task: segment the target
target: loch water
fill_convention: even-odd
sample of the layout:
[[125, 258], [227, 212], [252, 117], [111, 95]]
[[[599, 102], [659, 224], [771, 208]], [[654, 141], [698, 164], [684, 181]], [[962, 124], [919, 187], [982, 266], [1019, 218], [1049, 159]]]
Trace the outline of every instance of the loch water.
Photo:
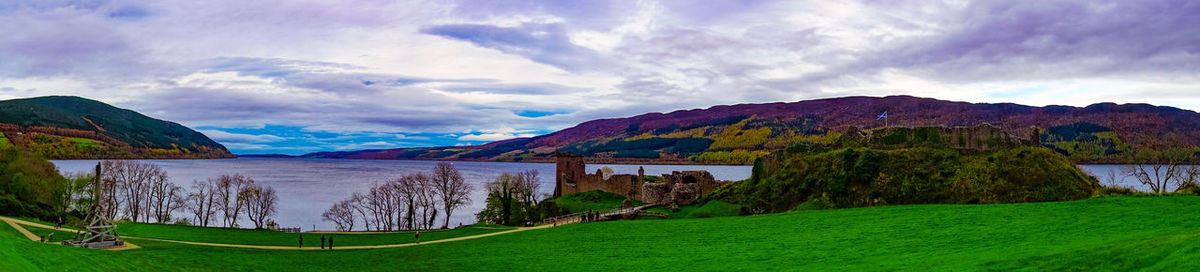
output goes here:
[[[299, 227], [305, 230], [333, 230], [335, 225], [321, 220], [321, 214], [335, 202], [348, 198], [355, 192], [367, 192], [373, 183], [382, 182], [411, 173], [430, 173], [437, 161], [373, 160], [310, 159], [298, 158], [239, 158], [215, 160], [140, 160], [158, 165], [169, 175], [171, 181], [189, 190], [193, 181], [214, 178], [225, 173], [238, 173], [253, 178], [257, 184], [274, 187], [279, 196], [279, 210], [274, 218], [282, 227]], [[540, 191], [545, 194], [552, 193], [554, 188], [555, 164], [549, 163], [457, 162], [453, 162], [463, 175], [465, 180], [475, 188], [471, 197], [471, 203], [455, 211], [451, 217], [451, 225], [476, 223], [474, 214], [483, 209], [485, 194], [484, 184], [505, 172], [513, 173], [529, 170], [538, 170], [541, 182]], [[657, 175], [683, 170], [707, 170], [718, 180], [742, 180], [750, 177], [751, 166], [669, 165], [644, 165], [645, 173], [649, 175]], [[59, 160], [52, 162], [64, 173], [91, 172], [98, 160]], [[591, 173], [604, 166], [609, 166], [617, 174], [636, 174], [639, 165], [619, 165], [589, 164], [586, 169]], [[191, 217], [186, 212], [177, 211], [175, 217]], [[246, 226], [250, 223], [243, 218], [241, 225]]]

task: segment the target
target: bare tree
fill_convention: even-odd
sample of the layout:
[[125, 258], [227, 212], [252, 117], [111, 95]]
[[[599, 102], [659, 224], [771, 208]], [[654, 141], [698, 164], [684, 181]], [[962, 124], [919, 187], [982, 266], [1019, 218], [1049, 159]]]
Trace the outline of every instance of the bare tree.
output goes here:
[[1152, 192], [1160, 194], [1166, 192], [1168, 186], [1174, 181], [1178, 183], [1185, 173], [1185, 164], [1191, 155], [1184, 151], [1176, 149], [1172, 149], [1159, 153], [1147, 154], [1143, 153], [1141, 157], [1147, 163], [1142, 165], [1126, 165], [1122, 166], [1122, 170], [1126, 175], [1134, 177], [1141, 183], [1150, 187]]
[[[359, 217], [363, 218], [364, 226], [365, 229], [370, 230], [372, 226], [372, 220], [376, 220], [378, 219], [371, 216], [377, 213], [373, 210], [377, 208], [368, 204], [366, 197], [360, 193], [354, 192], [349, 200], [353, 211], [358, 212]], [[376, 230], [380, 230], [379, 224], [376, 222], [374, 226], [376, 226]]]
[[270, 187], [261, 187], [257, 185], [251, 184], [244, 191], [245, 204], [246, 214], [250, 221], [254, 224], [256, 229], [261, 229], [268, 218], [274, 214], [277, 210], [278, 197], [274, 189]]
[[536, 170], [529, 170], [516, 174], [519, 182], [517, 185], [518, 190], [517, 191], [526, 203], [535, 206], [541, 201], [540, 195], [537, 194], [540, 190], [540, 182], [539, 172]]
[[213, 215], [215, 214], [214, 207], [215, 196], [213, 191], [215, 182], [211, 179], [204, 181], [194, 181], [192, 186], [193, 190], [188, 196], [189, 204], [189, 209], [195, 217], [195, 224], [202, 226], [208, 226]]
[[235, 227], [238, 219], [246, 203], [245, 196], [249, 187], [254, 186], [254, 180], [239, 174], [225, 174], [218, 177], [215, 182], [213, 192], [216, 202], [215, 208], [222, 213], [222, 222], [225, 227]]
[[1103, 185], [1110, 187], [1119, 187], [1119, 180], [1121, 171], [1114, 168], [1109, 168], [1104, 175], [1103, 179], [1105, 184]]
[[148, 222], [152, 212], [148, 211], [151, 188], [155, 183], [165, 183], [168, 179], [167, 173], [155, 164], [134, 161], [116, 160], [108, 160], [101, 163], [105, 169], [105, 178], [117, 186], [122, 198], [119, 202], [124, 204], [125, 215], [134, 221], [143, 222]]
[[166, 220], [170, 220], [175, 211], [186, 206], [186, 198], [184, 189], [180, 186], [172, 184], [167, 193], [168, 200], [160, 211], [163, 216], [163, 220], [159, 223], [166, 223]]
[[462, 205], [470, 204], [470, 200], [469, 196], [472, 190], [471, 184], [467, 184], [459, 171], [450, 162], [439, 162], [434, 168], [431, 180], [432, 188], [435, 194], [440, 198], [445, 214], [443, 228], [448, 228], [450, 217], [453, 211]]
[[421, 174], [411, 174], [402, 177], [393, 183], [397, 190], [400, 201], [404, 208], [397, 211], [404, 213], [403, 219], [405, 228], [410, 230], [415, 228], [418, 224], [417, 219], [417, 209], [420, 204], [421, 192], [421, 184], [427, 183], [428, 177]]
[[339, 230], [353, 231], [354, 224], [355, 220], [354, 213], [351, 209], [351, 204], [348, 200], [344, 200], [332, 205], [329, 210], [328, 210], [322, 214], [323, 221], [329, 221], [335, 224]]
[[182, 189], [183, 188], [164, 179], [156, 179], [151, 182], [147, 211], [152, 214], [157, 223], [164, 223], [171, 219], [172, 212], [180, 206]]

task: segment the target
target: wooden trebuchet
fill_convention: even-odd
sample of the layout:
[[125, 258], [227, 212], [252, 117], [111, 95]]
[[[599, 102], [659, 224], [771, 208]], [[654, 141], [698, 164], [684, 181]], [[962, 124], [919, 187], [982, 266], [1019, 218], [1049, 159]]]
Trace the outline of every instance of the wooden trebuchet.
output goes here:
[[103, 178], [101, 164], [98, 163], [91, 183], [93, 190], [92, 196], [94, 200], [89, 208], [87, 218], [84, 220], [90, 223], [86, 228], [86, 233], [80, 232], [74, 239], [64, 241], [63, 244], [79, 247], [104, 249], [124, 246], [124, 241], [115, 233], [116, 225], [111, 223], [106, 210], [109, 205], [106, 205], [112, 200], [112, 196], [107, 195], [115, 185], [110, 182], [106, 182]]

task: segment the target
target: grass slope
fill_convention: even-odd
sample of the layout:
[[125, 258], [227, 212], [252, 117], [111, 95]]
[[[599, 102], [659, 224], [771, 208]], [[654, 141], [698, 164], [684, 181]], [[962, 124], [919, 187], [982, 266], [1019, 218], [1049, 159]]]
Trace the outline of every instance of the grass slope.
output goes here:
[[[304, 247], [319, 247], [321, 243], [320, 238], [324, 236], [333, 238], [336, 246], [347, 246], [401, 244], [416, 242], [412, 231], [400, 232], [348, 234], [334, 234], [306, 233], [298, 234], [267, 230], [213, 228], [157, 224], [129, 223], [123, 223], [118, 226], [118, 235], [182, 241], [235, 244], [279, 246], [298, 246], [298, 237], [303, 236]], [[422, 241], [429, 241], [497, 232], [512, 229], [511, 227], [481, 227], [470, 226], [462, 228], [447, 230], [421, 230]], [[44, 237], [50, 230], [28, 227], [31, 232]], [[56, 233], [55, 240], [73, 237], [74, 232]]]
[[[754, 216], [701, 219], [621, 221], [570, 225], [471, 240], [393, 249], [303, 252], [216, 248], [130, 239], [144, 248], [120, 252], [79, 249], [31, 243], [7, 226], [0, 226], [0, 264], [20, 270], [36, 267], [48, 270], [260, 270], [283, 271], [308, 270], [450, 270], [598, 270], [611, 271], [640, 270], [830, 270], [851, 271], [894, 270], [1102, 270], [1197, 271], [1200, 267], [1200, 203], [1200, 197], [1160, 197], [1152, 198], [1104, 198], [1067, 202], [982, 205], [917, 205], [807, 211]], [[73, 261], [88, 258], [94, 265]]]
[[[553, 202], [557, 207], [565, 209], [570, 213], [576, 213], [592, 211], [603, 211], [612, 209], [621, 208], [622, 204], [626, 197], [617, 194], [596, 190], [572, 194], [568, 194], [555, 198], [545, 200], [545, 202]], [[634, 200], [630, 203], [638, 207], [644, 203]]]

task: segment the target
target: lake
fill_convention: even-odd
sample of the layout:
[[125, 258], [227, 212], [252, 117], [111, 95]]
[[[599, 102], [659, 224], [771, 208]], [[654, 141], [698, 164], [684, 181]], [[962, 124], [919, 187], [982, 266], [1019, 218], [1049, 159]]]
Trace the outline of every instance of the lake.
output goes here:
[[[371, 160], [306, 159], [288, 158], [240, 158], [217, 160], [143, 160], [157, 165], [167, 172], [173, 182], [188, 189], [194, 180], [204, 180], [228, 173], [239, 173], [255, 179], [257, 184], [274, 187], [280, 197], [278, 213], [273, 217], [282, 227], [300, 227], [305, 230], [334, 230], [333, 223], [321, 221], [321, 214], [335, 202], [348, 198], [355, 192], [366, 192], [374, 182], [381, 182], [411, 173], [430, 173], [437, 161]], [[554, 188], [555, 164], [549, 163], [453, 162], [465, 178], [475, 189], [471, 197], [473, 203], [455, 211], [451, 218], [451, 225], [476, 223], [474, 214], [483, 209], [485, 195], [484, 184], [505, 172], [518, 172], [528, 170], [538, 170], [541, 178], [541, 192], [547, 194], [552, 193]], [[665, 165], [644, 165], [646, 175], [657, 175], [683, 170], [708, 170], [717, 180], [739, 180], [750, 178], [751, 166]], [[92, 172], [98, 160], [60, 160], [52, 162], [64, 173]], [[589, 173], [608, 165], [617, 174], [636, 174], [639, 165], [620, 165], [588, 164], [587, 169]], [[185, 212], [177, 212], [176, 217], [191, 217]], [[242, 226], [246, 226], [250, 223], [243, 219]]]
[[[437, 162], [430, 161], [313, 159], [281, 158], [240, 158], [219, 160], [142, 160], [158, 165], [166, 171], [173, 182], [188, 189], [194, 180], [203, 180], [227, 173], [238, 173], [254, 178], [258, 184], [270, 186], [276, 190], [280, 198], [278, 214], [273, 218], [284, 227], [300, 227], [304, 229], [333, 230], [335, 225], [321, 220], [321, 214], [334, 203], [347, 198], [354, 192], [366, 192], [373, 183], [385, 181], [402, 175], [421, 172], [428, 173]], [[484, 185], [504, 172], [539, 171], [541, 179], [541, 193], [550, 194], [554, 188], [555, 165], [550, 163], [453, 162], [465, 178], [474, 188], [471, 204], [455, 211], [451, 218], [451, 225], [476, 223], [474, 214], [483, 209], [485, 196]], [[678, 165], [622, 165], [588, 164], [587, 169], [589, 174], [604, 166], [612, 168], [616, 174], [636, 174], [639, 166], [644, 167], [647, 175], [656, 175], [684, 170], [707, 170], [718, 180], [741, 180], [749, 178], [752, 166]], [[1105, 177], [1110, 170], [1117, 171], [1119, 178], [1118, 185], [1148, 191], [1148, 186], [1140, 184], [1137, 180], [1120, 174], [1120, 165], [1080, 165], [1084, 171], [1098, 177]], [[64, 173], [91, 172], [98, 160], [61, 160], [52, 162]], [[177, 212], [178, 217], [191, 216], [182, 212]], [[1167, 188], [1173, 191], [1175, 186], [1171, 185]]]

